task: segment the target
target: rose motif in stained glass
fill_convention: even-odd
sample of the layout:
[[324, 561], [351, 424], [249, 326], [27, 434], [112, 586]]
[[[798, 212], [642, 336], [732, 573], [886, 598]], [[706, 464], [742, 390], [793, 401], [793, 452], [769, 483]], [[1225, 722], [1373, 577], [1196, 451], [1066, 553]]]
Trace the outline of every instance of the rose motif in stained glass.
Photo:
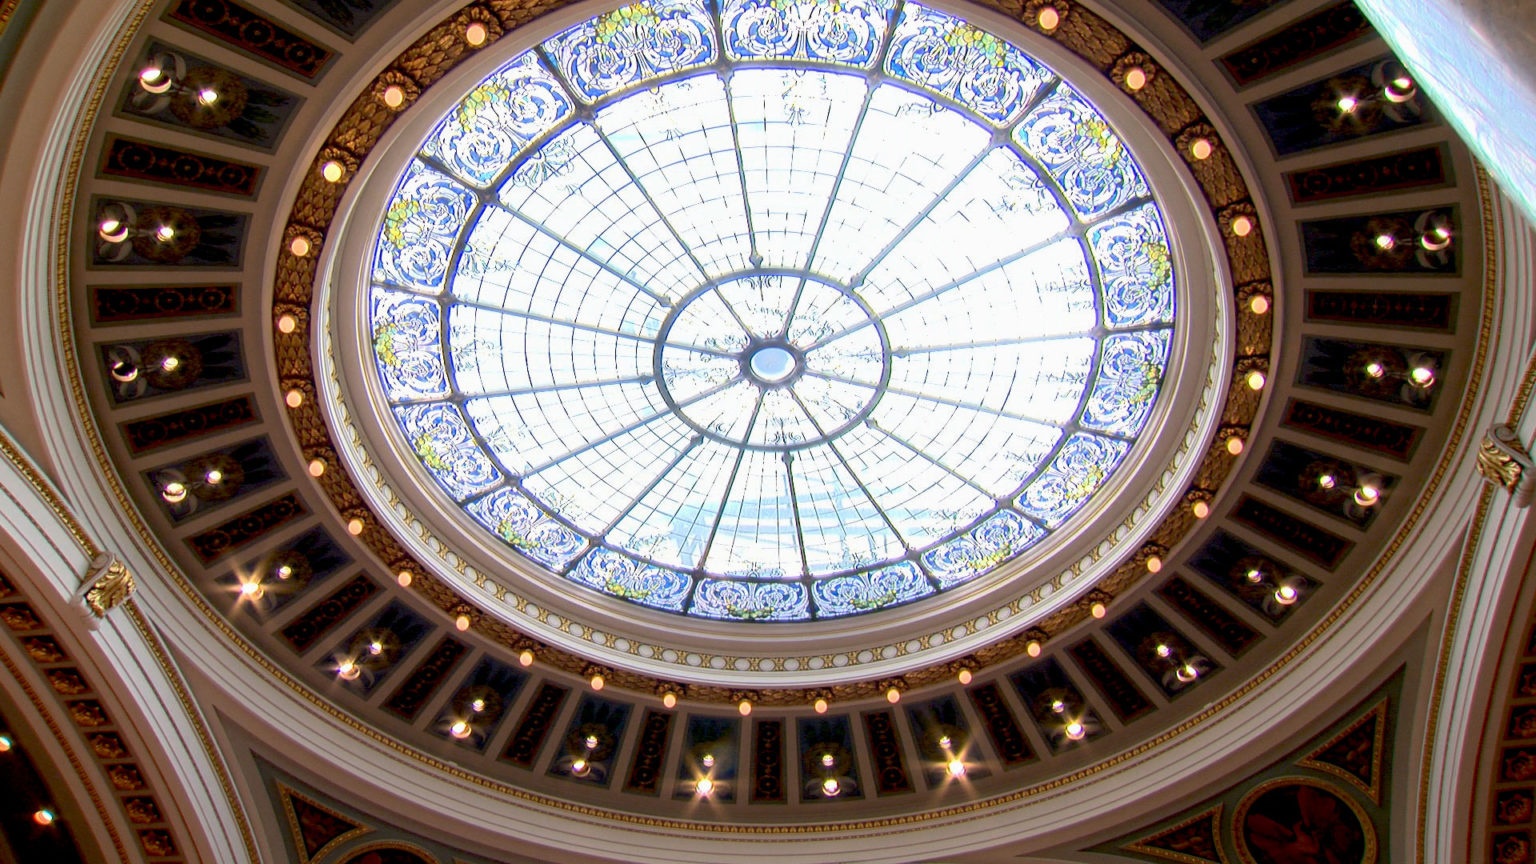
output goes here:
[[391, 195], [373, 249], [367, 325], [381, 387], [402, 441], [445, 494], [514, 555], [587, 589], [657, 610], [758, 623], [852, 616], [930, 597], [997, 570], [1062, 530], [1110, 481], [1147, 425], [1161, 392], [1176, 325], [1174, 257], [1163, 216], [1134, 157], [1101, 113], [1052, 69], [991, 32], [941, 11], [899, 0], [667, 0], [630, 5], [579, 24], [514, 57], [469, 91], [427, 137]]

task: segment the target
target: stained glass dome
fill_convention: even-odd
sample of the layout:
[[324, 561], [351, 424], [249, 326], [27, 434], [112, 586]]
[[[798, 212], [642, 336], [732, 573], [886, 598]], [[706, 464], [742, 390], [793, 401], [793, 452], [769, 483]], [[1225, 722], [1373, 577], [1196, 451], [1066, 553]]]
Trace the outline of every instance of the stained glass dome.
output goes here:
[[1125, 461], [1158, 400], [1175, 324], [1174, 266], [1163, 215], [1135, 159], [1097, 108], [1054, 71], [993, 34], [934, 8], [891, 0], [672, 0], [627, 6], [579, 24], [516, 56], [480, 82], [428, 134], [392, 192], [372, 249], [367, 316], [380, 387], [402, 441], [451, 500], [519, 559], [558, 578], [656, 609], [720, 620], [783, 621], [850, 616], [939, 594], [1006, 565], [1069, 524]]

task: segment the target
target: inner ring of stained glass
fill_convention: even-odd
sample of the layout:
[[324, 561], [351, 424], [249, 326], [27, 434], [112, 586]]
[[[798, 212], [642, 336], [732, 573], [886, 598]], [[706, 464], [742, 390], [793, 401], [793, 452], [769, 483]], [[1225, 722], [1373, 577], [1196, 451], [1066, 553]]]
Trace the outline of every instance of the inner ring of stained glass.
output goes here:
[[583, 22], [514, 57], [470, 90], [427, 137], [395, 186], [373, 247], [368, 321], [379, 380], [400, 434], [443, 491], [514, 554], [594, 590], [657, 609], [716, 619], [784, 621], [856, 615], [938, 594], [994, 570], [1065, 529], [1125, 461], [1157, 402], [1176, 324], [1173, 258], [1163, 216], [1134, 157], [1097, 108], [1054, 71], [998, 36], [939, 10], [898, 0], [667, 0], [630, 5]]

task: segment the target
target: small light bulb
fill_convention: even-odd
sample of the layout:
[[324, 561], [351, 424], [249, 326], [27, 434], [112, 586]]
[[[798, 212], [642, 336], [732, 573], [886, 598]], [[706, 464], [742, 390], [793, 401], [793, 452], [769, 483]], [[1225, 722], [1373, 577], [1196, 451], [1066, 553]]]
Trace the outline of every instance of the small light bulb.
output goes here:
[[677, 703], [677, 697], [673, 692], [668, 692], [663, 695], [662, 700], [664, 707], [670, 709], [675, 707]]
[[604, 677], [600, 674], [594, 674], [590, 680], [590, 686], [595, 691], [601, 691], [605, 685]]
[[840, 785], [838, 779], [829, 777], [823, 780], [821, 785], [824, 794], [829, 797], [834, 797], [838, 795], [840, 791]]
[[1373, 379], [1381, 379], [1385, 374], [1385, 367], [1381, 363], [1372, 361], [1365, 366], [1365, 371], [1368, 376]]
[[1077, 721], [1072, 721], [1066, 725], [1065, 730], [1066, 736], [1072, 740], [1080, 740], [1085, 737], [1086, 729], [1082, 723]]
[[285, 394], [284, 401], [291, 408], [297, 408], [301, 406], [304, 400], [303, 394], [300, 390], [292, 389]]
[[9, 752], [14, 746], [14, 741], [9, 735], [0, 735], [0, 753]]
[[949, 776], [957, 778], [963, 776], [966, 772], [965, 763], [959, 759], [950, 759], [946, 766]]
[[1317, 478], [1317, 485], [1324, 490], [1332, 490], [1336, 485], [1336, 479], [1332, 474], [1324, 473]]
[[1202, 137], [1196, 139], [1191, 143], [1190, 148], [1191, 155], [1197, 160], [1204, 160], [1210, 157], [1213, 153], [1214, 147], [1211, 141], [1206, 138]]
[[1197, 679], [1199, 673], [1197, 668], [1189, 664], [1185, 664], [1178, 669], [1175, 674], [1177, 679], [1182, 683], [1189, 683]]
[[476, 698], [470, 702], [471, 711], [478, 713], [484, 713], [486, 706], [486, 701], [482, 698]]
[[1107, 608], [1105, 604], [1101, 602], [1096, 602], [1091, 605], [1090, 612], [1093, 618], [1098, 619], [1104, 618], [1107, 613]]
[[714, 787], [714, 782], [707, 777], [697, 779], [695, 788], [697, 793], [700, 797], [708, 797], [711, 793]]
[[[463, 632], [468, 630], [472, 623], [470, 617], [466, 614], [458, 614], [455, 619], [455, 627], [458, 631]], [[601, 689], [600, 685], [593, 689]]]
[[310, 461], [308, 465], [308, 473], [313, 477], [317, 478], [323, 475], [326, 469], [326, 464], [323, 459], [317, 458]]
[[1410, 378], [1413, 383], [1420, 387], [1430, 387], [1435, 381], [1436, 377], [1433, 369], [1426, 366], [1420, 366], [1413, 369], [1410, 373]]
[[341, 163], [334, 160], [330, 160], [322, 164], [321, 171], [323, 179], [331, 183], [337, 183], [344, 177], [345, 173], [344, 167]]
[[385, 105], [392, 109], [397, 109], [401, 107], [405, 100], [405, 93], [403, 89], [397, 85], [389, 85], [383, 90], [382, 99]]
[[1172, 656], [1172, 648], [1165, 644], [1159, 644], [1155, 646], [1155, 653], [1160, 657], [1166, 659]]
[[1236, 456], [1242, 454], [1244, 447], [1244, 442], [1242, 438], [1233, 436], [1226, 441], [1226, 448], [1229, 454]]
[[484, 24], [478, 22], [474, 22], [465, 27], [464, 36], [466, 43], [473, 47], [478, 47], [484, 44], [488, 37], [488, 31]]
[[402, 588], [410, 586], [414, 578], [412, 572], [408, 570], [401, 570], [397, 575], [397, 584]]
[[450, 733], [456, 738], [460, 739], [467, 738], [471, 733], [471, 728], [470, 724], [463, 720], [456, 720], [450, 728]]
[[380, 655], [383, 651], [384, 646], [379, 640], [373, 640], [368, 644], [367, 649], [370, 654], [376, 656]]
[[352, 518], [347, 524], [347, 529], [348, 533], [354, 536], [361, 535], [365, 527], [362, 519], [358, 518]]
[[178, 481], [171, 481], [162, 488], [161, 494], [163, 499], [169, 503], [179, 503], [187, 497], [187, 487], [182, 483]]
[[1158, 573], [1162, 569], [1163, 563], [1159, 556], [1149, 556], [1146, 560], [1145, 564], [1146, 568], [1149, 573]]
[[836, 760], [833, 754], [828, 753], [822, 755], [820, 761], [823, 767], [830, 768], [835, 767]]
[[345, 658], [337, 666], [337, 675], [344, 680], [354, 680], [360, 676], [361, 670], [352, 658]]
[[1058, 27], [1061, 20], [1060, 13], [1053, 6], [1045, 6], [1039, 12], [1037, 18], [1040, 28], [1045, 31], [1052, 31]]
[[1373, 506], [1379, 502], [1380, 498], [1380, 491], [1375, 487], [1366, 483], [1354, 492], [1354, 499], [1359, 506], [1368, 507]]
[[1234, 235], [1238, 237], [1246, 237], [1251, 233], [1254, 227], [1253, 220], [1246, 216], [1238, 216], [1231, 221], [1231, 229]]
[[309, 255], [311, 248], [310, 242], [306, 237], [299, 236], [293, 238], [290, 243], [289, 250], [294, 257], [303, 258]]
[[519, 662], [522, 667], [530, 667], [534, 662], [535, 658], [533, 652], [525, 649], [519, 655]]
[[749, 716], [752, 710], [752, 704], [749, 700], [743, 699], [737, 704], [738, 712], [743, 716]]
[[895, 687], [891, 687], [886, 692], [886, 699], [888, 703], [895, 704], [899, 702], [901, 697], [900, 691]]
[[171, 225], [161, 225], [156, 228], [155, 233], [156, 239], [162, 242], [170, 242], [176, 235], [176, 231]]
[[219, 95], [216, 91], [210, 88], [204, 88], [198, 92], [197, 97], [198, 102], [204, 106], [212, 106], [218, 101]]
[[249, 597], [255, 597], [262, 593], [262, 588], [259, 580], [254, 579], [243, 582], [240, 586], [240, 591], [242, 595]]
[[130, 383], [138, 379], [139, 371], [135, 365], [125, 360], [120, 359], [112, 362], [109, 371], [114, 380], [124, 383]]
[[115, 237], [118, 237], [123, 225], [122, 221], [116, 218], [108, 218], [103, 220], [98, 227], [98, 231], [102, 238], [110, 240]]
[[152, 66], [143, 69], [139, 76], [139, 80], [143, 83], [153, 85], [161, 81], [165, 74], [161, 68]]
[[699, 761], [701, 765], [706, 768], [712, 768], [716, 762], [715, 757], [711, 754], [704, 754]]
[[1210, 514], [1210, 507], [1208, 503], [1204, 501], [1197, 501], [1192, 504], [1191, 510], [1195, 518], [1200, 519], [1206, 519]]
[[818, 714], [825, 714], [829, 708], [829, 704], [825, 698], [819, 698], [814, 702], [813, 707], [814, 711]]
[[1358, 104], [1356, 97], [1347, 95], [1340, 98], [1336, 103], [1339, 110], [1344, 113], [1350, 113], [1354, 111]]
[[1057, 699], [1052, 701], [1049, 707], [1053, 713], [1060, 714], [1065, 712], [1066, 708], [1064, 701]]
[[280, 579], [287, 579], [291, 577], [293, 573], [293, 568], [289, 565], [284, 564], [278, 567], [275, 572]]
[[223, 472], [217, 469], [213, 469], [206, 473], [205, 478], [209, 485], [219, 485], [223, 479]]
[[944, 751], [948, 751], [952, 748], [953, 742], [950, 736], [946, 735], [941, 735], [937, 742], [938, 746]]
[[40, 808], [33, 813], [33, 819], [35, 823], [41, 826], [48, 826], [54, 823], [57, 817], [50, 809], [44, 808]]
[[297, 326], [297, 319], [293, 316], [289, 314], [284, 314], [279, 317], [277, 321], [277, 328], [281, 333], [290, 334], [296, 330]]
[[594, 734], [590, 734], [585, 737], [583, 743], [586, 750], [591, 751], [596, 749], [600, 742], [598, 737]]
[[1147, 74], [1140, 66], [1133, 66], [1125, 73], [1125, 84], [1128, 89], [1135, 91], [1142, 89], [1147, 83]]
[[178, 357], [171, 355], [163, 358], [159, 364], [162, 370], [166, 372], [172, 372], [181, 366], [181, 361]]
[[1375, 245], [1380, 249], [1384, 251], [1388, 251], [1392, 249], [1396, 246], [1396, 238], [1389, 234], [1380, 234], [1375, 237]]
[[1026, 653], [1029, 657], [1034, 658], [1039, 657], [1043, 649], [1042, 643], [1037, 640], [1029, 640], [1025, 647]]
[[572, 761], [571, 766], [572, 773], [577, 776], [583, 776], [587, 773], [589, 766], [586, 759], [578, 757]]
[[1295, 588], [1289, 585], [1283, 585], [1275, 591], [1274, 596], [1277, 602], [1283, 605], [1290, 605], [1296, 602], [1298, 598], [1298, 593]]
[[1245, 572], [1245, 580], [1252, 584], [1258, 584], [1263, 582], [1265, 574], [1261, 569], [1255, 568], [1251, 568]]
[[967, 668], [961, 668], [957, 674], [957, 679], [962, 686], [970, 684], [973, 679], [973, 671]]
[[1251, 389], [1256, 391], [1261, 389], [1265, 386], [1266, 378], [1262, 372], [1256, 370], [1249, 373], [1246, 378], [1247, 386]]
[[1259, 294], [1253, 296], [1250, 301], [1250, 309], [1253, 314], [1260, 315], [1266, 314], [1270, 308], [1270, 301], [1268, 297]]

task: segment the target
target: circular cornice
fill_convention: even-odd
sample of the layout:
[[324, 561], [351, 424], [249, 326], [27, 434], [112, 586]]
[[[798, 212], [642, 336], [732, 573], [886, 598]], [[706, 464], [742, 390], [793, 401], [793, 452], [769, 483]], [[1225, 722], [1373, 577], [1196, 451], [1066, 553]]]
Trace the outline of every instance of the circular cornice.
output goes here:
[[[901, 676], [910, 687], [1019, 654], [1033, 638], [1020, 635], [1028, 627], [1054, 634], [1088, 617], [1091, 590], [1112, 596], [1132, 588], [1197, 523], [1185, 505], [1212, 498], [1237, 460], [1224, 443], [1245, 436], [1261, 396], [1232, 382], [1269, 367], [1268, 349], [1253, 346], [1234, 361], [1229, 321], [1239, 303], [1270, 290], [1261, 228], [1238, 235], [1230, 223], [1246, 213], [1250, 227], [1257, 214], [1249, 203], [1212, 207], [1211, 199], [1241, 198], [1242, 181], [1231, 160], [1190, 156], [1190, 142], [1210, 127], [1178, 84], [1145, 59], [1138, 66], [1153, 73], [1149, 84], [1136, 92], [1122, 84], [1128, 63], [1097, 70], [1076, 52], [1084, 49], [1038, 29], [1020, 34], [1031, 52], [1064, 71], [1091, 99], [1113, 105], [1112, 119], [1148, 165], [1149, 180], [1171, 211], [1183, 305], [1192, 309], [1168, 376], [1174, 387], [1159, 400], [1152, 428], [1176, 409], [1221, 405], [1178, 421], [1143, 464], [1114, 478], [1119, 489], [1103, 493], [1092, 534], [1045, 558], [1033, 557], [946, 596], [949, 604], [913, 604], [908, 614], [804, 625], [773, 637], [777, 651], [761, 653], [762, 638], [699, 622], [689, 627], [704, 638], [681, 638], [668, 617], [605, 598], [572, 597], [553, 586], [499, 577], [501, 556], [474, 532], [454, 531], [440, 496], [422, 493], [434, 485], [372, 417], [351, 407], [347, 394], [377, 390], [377, 382], [361, 374], [367, 346], [353, 336], [334, 341], [330, 314], [351, 320], [355, 290], [340, 290], [341, 313], [316, 303], [314, 285], [359, 285], [376, 214], [413, 145], [468, 83], [477, 80], [507, 56], [589, 13], [573, 7], [506, 35], [493, 28], [485, 44], [475, 49], [462, 42], [463, 29], [478, 18], [473, 7], [446, 18], [435, 30], [458, 40], [456, 63], [433, 68], [431, 78], [410, 71], [414, 47], [390, 62], [328, 134], [302, 182], [277, 255], [278, 284], [271, 321], [291, 315], [299, 324], [290, 333], [272, 329], [283, 389], [295, 387], [308, 397], [288, 415], [308, 458], [343, 459], [350, 470], [329, 472], [318, 481], [346, 520], [361, 520], [361, 540], [395, 572], [410, 571], [415, 587], [455, 616], [469, 608], [476, 627], [516, 651], [533, 648], [543, 661], [582, 675], [595, 663], [611, 671], [609, 683], [653, 693], [687, 683], [692, 698], [735, 702], [743, 689], [763, 704], [806, 704], [816, 696], [805, 688], [832, 686], [839, 699], [883, 692], [882, 680]], [[1232, 289], [1224, 261], [1203, 260], [1199, 250], [1215, 244], [1246, 265], [1242, 286]], [[1130, 44], [1102, 19], [1078, 9], [1073, 21], [1090, 22], [1098, 39]], [[404, 79], [412, 85], [407, 100], [393, 110], [381, 100], [386, 88]], [[337, 157], [348, 167], [347, 180], [335, 185], [322, 177], [321, 164]], [[1153, 491], [1104, 513], [1117, 491], [1140, 486]], [[986, 26], [1025, 28], [985, 9], [967, 12]], [[1191, 172], [1184, 162], [1221, 162], [1227, 170]], [[1200, 214], [1194, 195], [1205, 196], [1214, 213]], [[309, 243], [303, 257], [292, 254], [298, 236]], [[365, 227], [352, 229], [353, 212], [367, 214]], [[485, 50], [508, 38], [511, 50]], [[378, 442], [368, 451], [353, 442]], [[339, 429], [317, 439], [317, 429]]]

